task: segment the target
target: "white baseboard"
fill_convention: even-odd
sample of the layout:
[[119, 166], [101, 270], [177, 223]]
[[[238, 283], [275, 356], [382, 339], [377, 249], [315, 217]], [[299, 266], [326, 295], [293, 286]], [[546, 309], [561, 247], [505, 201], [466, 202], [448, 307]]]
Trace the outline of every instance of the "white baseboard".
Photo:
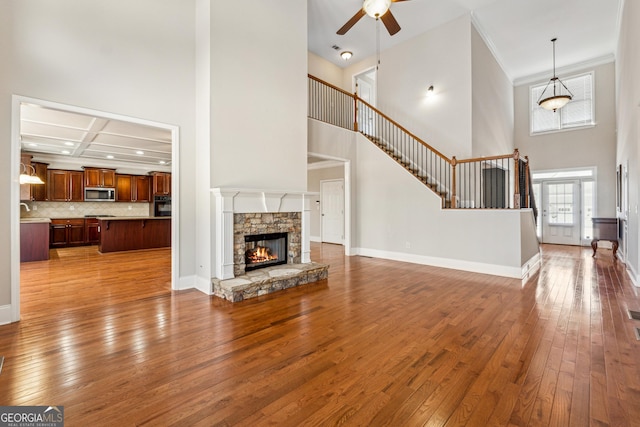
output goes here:
[[638, 276], [634, 269], [628, 264], [630, 263], [626, 263], [627, 269], [627, 273], [632, 283], [635, 287], [640, 287], [639, 281], [638, 280]]
[[452, 259], [410, 254], [397, 252], [383, 251], [374, 249], [362, 248], [354, 248], [358, 255], [404, 262], [466, 271], [512, 278], [521, 279], [523, 272], [521, 267], [513, 267]]
[[191, 275], [189, 276], [184, 276], [179, 278], [178, 287], [176, 290], [182, 290], [191, 289], [195, 287], [195, 283], [196, 277], [195, 275]]
[[310, 236], [310, 241], [312, 242], [316, 242], [321, 243], [321, 237], [319, 236]]
[[2, 305], [4, 306], [0, 306], [0, 325], [2, 325], [12, 323], [12, 312], [11, 305]]
[[213, 287], [211, 279], [207, 280], [208, 279], [204, 278], [198, 276], [198, 277], [195, 278], [195, 285], [194, 287], [198, 290], [208, 295], [213, 295]]
[[539, 252], [526, 262], [522, 267], [521, 279], [523, 285], [540, 269], [541, 265], [541, 256], [540, 252]]

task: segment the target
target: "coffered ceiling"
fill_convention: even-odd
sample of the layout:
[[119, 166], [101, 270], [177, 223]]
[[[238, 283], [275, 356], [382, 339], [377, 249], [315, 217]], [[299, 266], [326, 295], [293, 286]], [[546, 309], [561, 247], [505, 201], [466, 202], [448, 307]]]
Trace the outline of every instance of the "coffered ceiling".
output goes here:
[[33, 104], [23, 103], [21, 107], [20, 134], [22, 152], [72, 159], [82, 159], [95, 165], [103, 163], [134, 164], [160, 168], [171, 165], [172, 146], [171, 148], [172, 136], [170, 130], [125, 121], [49, 108]]

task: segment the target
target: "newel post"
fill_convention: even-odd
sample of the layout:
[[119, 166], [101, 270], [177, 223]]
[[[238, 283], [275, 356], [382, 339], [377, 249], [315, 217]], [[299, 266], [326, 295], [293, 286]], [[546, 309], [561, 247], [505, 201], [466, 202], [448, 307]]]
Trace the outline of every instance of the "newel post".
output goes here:
[[456, 184], [456, 170], [457, 160], [455, 156], [453, 156], [451, 161], [452, 171], [452, 179], [451, 200], [451, 208], [456, 208], [457, 206]]
[[354, 131], [357, 132], [358, 132], [358, 122], [357, 118], [358, 114], [358, 105], [357, 98], [358, 100], [357, 89], [357, 84], [356, 86], [356, 90], [353, 95], [354, 103]]
[[526, 208], [530, 208], [531, 207], [530, 198], [531, 185], [530, 180], [530, 171], [529, 160], [528, 156], [525, 156], [525, 200]]
[[514, 209], [521, 209], [520, 202], [520, 191], [519, 168], [519, 161], [520, 157], [519, 150], [516, 148], [513, 155], [514, 161]]

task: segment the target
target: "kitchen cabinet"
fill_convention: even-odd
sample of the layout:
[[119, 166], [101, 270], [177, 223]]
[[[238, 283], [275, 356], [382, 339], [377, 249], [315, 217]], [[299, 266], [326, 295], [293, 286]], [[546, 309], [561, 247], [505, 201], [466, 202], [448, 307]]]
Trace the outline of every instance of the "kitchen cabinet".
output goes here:
[[[47, 179], [47, 170], [48, 164], [44, 163], [30, 161], [32, 156], [23, 154], [21, 160], [21, 174], [22, 173], [39, 177], [45, 184], [20, 184], [20, 200], [25, 201], [43, 201], [47, 200], [47, 189], [46, 185]], [[22, 168], [23, 164], [26, 168]]]
[[100, 244], [100, 229], [99, 222], [97, 218], [87, 218], [83, 221], [85, 221], [85, 228], [86, 244]]
[[116, 202], [143, 202], [147, 203], [151, 201], [151, 178], [143, 175], [126, 175], [118, 174], [116, 177]]
[[52, 219], [50, 226], [50, 246], [53, 247], [76, 246], [86, 244], [85, 229], [85, 219], [81, 218], [75, 218], [71, 219]]
[[32, 166], [34, 167], [35, 171], [35, 175], [39, 177], [45, 184], [30, 184], [31, 200], [34, 201], [47, 201], [47, 178], [48, 164], [44, 163], [36, 162], [32, 162]]
[[152, 179], [153, 195], [171, 195], [171, 173], [163, 172], [150, 172]]
[[44, 218], [42, 219], [29, 219], [21, 220], [20, 229], [20, 262], [40, 261], [49, 259], [49, 237], [50, 223], [49, 219]]
[[83, 172], [79, 171], [74, 171], [53, 169], [49, 169], [47, 172], [48, 201], [60, 201], [64, 202], [75, 201], [84, 201], [84, 188], [83, 184], [84, 176]]
[[98, 168], [84, 167], [84, 183], [85, 187], [96, 188], [114, 188], [116, 185], [115, 169]]

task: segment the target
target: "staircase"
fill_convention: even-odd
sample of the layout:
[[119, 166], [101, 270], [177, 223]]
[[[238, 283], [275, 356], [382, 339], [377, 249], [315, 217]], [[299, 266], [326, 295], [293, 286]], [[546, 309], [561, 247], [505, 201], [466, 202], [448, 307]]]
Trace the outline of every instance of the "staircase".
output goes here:
[[447, 157], [362, 99], [313, 76], [309, 75], [309, 117], [321, 121], [350, 130], [359, 132], [393, 159], [427, 187], [441, 198], [443, 208], [497, 208], [517, 209], [535, 205], [531, 189], [528, 157], [521, 158], [517, 149], [510, 154], [479, 158], [459, 160]]

